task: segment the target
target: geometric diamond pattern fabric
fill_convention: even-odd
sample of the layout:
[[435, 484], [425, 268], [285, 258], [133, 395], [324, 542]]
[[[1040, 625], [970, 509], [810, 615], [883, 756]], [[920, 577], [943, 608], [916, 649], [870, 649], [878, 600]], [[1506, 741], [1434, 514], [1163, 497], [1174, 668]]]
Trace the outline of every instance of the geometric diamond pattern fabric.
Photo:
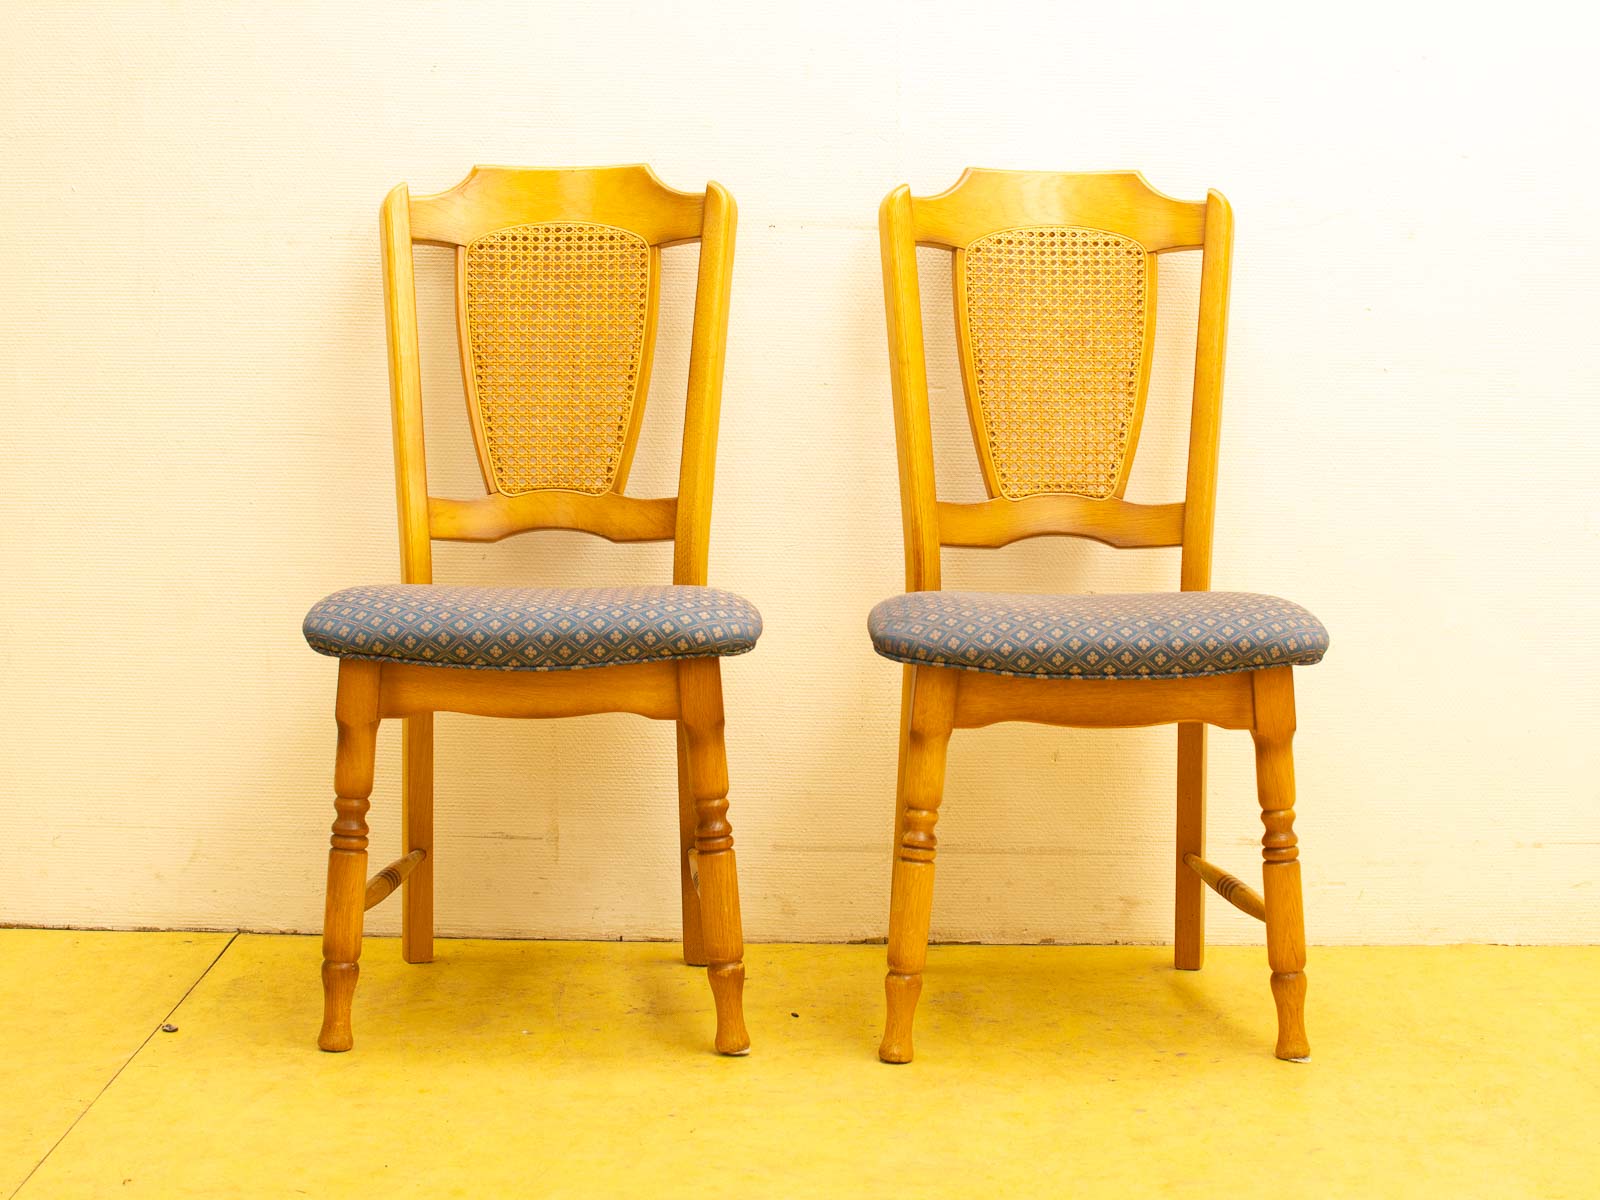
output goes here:
[[1304, 607], [1274, 596], [1232, 592], [1177, 592], [1088, 595], [926, 591], [898, 595], [875, 606], [868, 618], [869, 633], [878, 654], [904, 663], [938, 665], [1001, 675], [1073, 679], [1145, 679], [1227, 674], [1284, 665], [1311, 665], [1321, 660], [1330, 643], [1326, 627]]
[[663, 660], [737, 655], [752, 650], [763, 628], [760, 614], [747, 600], [716, 588], [675, 585], [596, 588], [495, 588], [463, 586], [390, 584], [344, 589], [313, 605], [302, 624], [306, 640], [316, 652], [338, 657], [492, 670], [559, 671]]

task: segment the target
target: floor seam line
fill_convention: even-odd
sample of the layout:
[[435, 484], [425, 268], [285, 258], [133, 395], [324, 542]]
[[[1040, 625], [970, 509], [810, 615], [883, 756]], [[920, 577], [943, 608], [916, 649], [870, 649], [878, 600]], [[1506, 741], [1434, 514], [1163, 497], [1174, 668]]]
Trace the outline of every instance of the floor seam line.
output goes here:
[[10, 1194], [7, 1200], [14, 1200], [33, 1177], [138, 1055], [184, 1003], [241, 935], [242, 931], [234, 931], [217, 953], [162, 1018], [101, 1087]]

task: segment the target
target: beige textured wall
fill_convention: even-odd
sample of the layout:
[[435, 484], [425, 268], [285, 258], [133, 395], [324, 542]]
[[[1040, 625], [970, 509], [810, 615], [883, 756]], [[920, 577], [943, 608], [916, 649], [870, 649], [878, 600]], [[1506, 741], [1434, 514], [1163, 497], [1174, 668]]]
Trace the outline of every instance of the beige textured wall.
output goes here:
[[[1201, 6], [933, 6], [898, 4], [725, 5], [13, 5], [0, 44], [0, 390], [4, 403], [0, 504], [0, 921], [117, 926], [317, 928], [331, 789], [333, 666], [301, 643], [302, 610], [325, 591], [397, 572], [375, 213], [392, 183], [445, 189], [475, 163], [650, 163], [677, 187], [722, 180], [742, 205], [711, 575], [761, 605], [769, 630], [757, 653], [726, 668], [730, 753], [747, 930], [754, 939], [857, 939], [883, 932], [899, 671], [869, 651], [865, 610], [900, 585], [898, 513], [875, 231], [876, 202], [897, 182], [938, 191], [968, 165], [1142, 170], [1166, 192], [1229, 194], [1239, 225], [1215, 585], [1281, 592], [1314, 608], [1334, 631], [1328, 662], [1301, 675], [1300, 806], [1310, 935], [1317, 941], [1594, 941], [1600, 921], [1600, 739], [1596, 735], [1597, 443], [1595, 111], [1579, 39], [1547, 38], [1545, 22], [1411, 16], [1396, 4], [1293, 25], [1282, 6], [1200, 18]], [[677, 918], [671, 730], [623, 716], [541, 725], [440, 718], [440, 926], [446, 934], [671, 936]], [[958, 736], [951, 757], [934, 934], [997, 941], [1159, 941], [1169, 938], [1173, 734], [1008, 728]], [[619, 581], [664, 578], [670, 555], [558, 534], [438, 553], [440, 580]], [[1000, 554], [951, 553], [947, 583], [1033, 590], [1169, 586], [1176, 559], [1037, 541]], [[1155, 392], [1133, 496], [1171, 499], [1182, 481], [1185, 319], [1194, 265], [1167, 261]], [[422, 278], [435, 490], [473, 486], [441, 259], [431, 251]], [[672, 487], [693, 250], [670, 252], [661, 358], [634, 487], [643, 495]], [[1245, 736], [1213, 735], [1213, 857], [1250, 869], [1259, 832]], [[977, 495], [944, 308], [929, 321], [946, 494]], [[396, 736], [382, 743], [374, 844], [396, 844]], [[927, 257], [928, 305], [948, 304], [948, 269]], [[1218, 903], [1215, 940], [1260, 937]]]

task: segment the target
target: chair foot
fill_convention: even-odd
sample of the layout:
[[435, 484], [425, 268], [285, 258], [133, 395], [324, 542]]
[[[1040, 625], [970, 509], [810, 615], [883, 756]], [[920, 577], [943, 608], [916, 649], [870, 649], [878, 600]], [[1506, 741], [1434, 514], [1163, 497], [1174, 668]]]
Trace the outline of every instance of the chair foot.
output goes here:
[[720, 1054], [731, 1056], [741, 1056], [749, 1054], [751, 1042], [745, 1025], [742, 1000], [745, 974], [744, 966], [741, 962], [710, 967], [708, 973], [716, 1012], [717, 1026], [714, 1049]]
[[900, 974], [890, 971], [886, 976], [885, 985], [887, 1008], [885, 1031], [879, 1050], [879, 1059], [885, 1063], [902, 1064], [911, 1062], [913, 1058], [912, 1030], [915, 1010], [922, 990], [922, 974]]
[[1304, 1006], [1307, 984], [1304, 971], [1272, 974], [1271, 985], [1278, 1016], [1278, 1034], [1275, 1054], [1277, 1058], [1292, 1061], [1304, 1061], [1309, 1058], [1310, 1050], [1304, 1024]]
[[318, 1040], [318, 1047], [325, 1052], [348, 1052], [353, 1046], [351, 1019], [353, 1000], [359, 973], [359, 965], [355, 963], [340, 963], [324, 961], [321, 969], [324, 993], [324, 1018]]

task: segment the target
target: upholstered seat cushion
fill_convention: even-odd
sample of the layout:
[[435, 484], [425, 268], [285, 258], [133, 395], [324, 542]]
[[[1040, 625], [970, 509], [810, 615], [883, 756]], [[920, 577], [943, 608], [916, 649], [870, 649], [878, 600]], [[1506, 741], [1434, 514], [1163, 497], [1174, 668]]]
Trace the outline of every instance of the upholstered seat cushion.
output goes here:
[[483, 669], [546, 671], [579, 669], [659, 660], [736, 655], [752, 650], [763, 628], [759, 611], [741, 597], [719, 589], [690, 586], [587, 588], [496, 588], [402, 584], [349, 588], [326, 597], [311, 608], [302, 626], [307, 642], [319, 653], [339, 657]]
[[878, 604], [869, 615], [869, 632], [878, 654], [904, 663], [941, 665], [1003, 675], [1095, 679], [1168, 678], [1220, 674], [1318, 662], [1328, 647], [1329, 635], [1320, 621], [1302, 606], [1272, 596], [1229, 592], [1186, 592], [1085, 595], [1061, 594], [1002, 594], [950, 591], [906, 593]]

